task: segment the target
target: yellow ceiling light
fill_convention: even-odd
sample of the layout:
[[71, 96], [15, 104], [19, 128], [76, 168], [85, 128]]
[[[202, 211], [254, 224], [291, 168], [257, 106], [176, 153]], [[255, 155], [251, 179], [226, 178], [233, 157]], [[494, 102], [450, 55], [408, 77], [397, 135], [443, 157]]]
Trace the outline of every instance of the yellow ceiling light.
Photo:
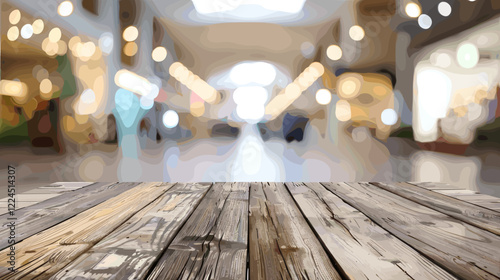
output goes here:
[[38, 19], [34, 21], [32, 25], [33, 29], [33, 33], [35, 34], [39, 34], [43, 32], [44, 27], [44, 23], [42, 19]]
[[298, 98], [299, 98], [302, 92], [306, 90], [320, 77], [324, 74], [325, 70], [322, 64], [318, 62], [313, 62], [310, 66], [305, 69], [293, 82], [288, 85], [276, 96], [268, 103], [265, 109], [265, 114], [267, 119], [271, 120], [276, 118]]
[[124, 47], [123, 50], [124, 54], [127, 56], [133, 56], [137, 53], [138, 49], [138, 47], [136, 43], [134, 42], [127, 42]]
[[123, 39], [126, 41], [130, 42], [135, 41], [138, 37], [139, 33], [138, 29], [134, 26], [128, 26], [123, 32]]
[[354, 73], [349, 73], [347, 74], [343, 74], [339, 79], [337, 83], [337, 89], [339, 96], [343, 97], [344, 98], [353, 98], [360, 94], [361, 84], [363, 79], [361, 75]]
[[28, 88], [26, 84], [22, 82], [18, 81], [8, 80], [0, 80], [0, 95], [3, 95], [15, 97], [25, 97], [27, 94]]
[[66, 17], [72, 14], [74, 7], [71, 1], [63, 1], [58, 7], [58, 12], [60, 16], [65, 17]]
[[360, 41], [361, 40], [365, 37], [365, 33], [364, 29], [361, 26], [355, 25], [349, 29], [349, 36], [350, 36], [352, 40], [356, 41]]
[[60, 29], [56, 27], [57, 28], [53, 28], [49, 33], [49, 35], [48, 37], [51, 42], [57, 43], [61, 38], [62, 34]]
[[207, 83], [198, 76], [194, 74], [190, 71], [183, 65], [179, 62], [175, 62], [170, 66], [169, 71], [170, 75], [194, 92], [201, 98], [207, 102], [211, 104], [217, 104], [220, 100], [220, 93], [214, 88]]
[[13, 41], [17, 40], [19, 36], [19, 31], [18, 27], [14, 26], [13, 26], [9, 28], [7, 32], [7, 36], [8, 40]]
[[153, 60], [157, 62], [161, 62], [164, 61], [167, 56], [167, 51], [165, 47], [159, 46], [160, 47], [156, 47], [152, 52], [152, 56]]
[[75, 46], [76, 46], [77, 43], [81, 43], [81, 38], [79, 36], [75, 36], [73, 37], [69, 40], [68, 45], [69, 49], [73, 51]]
[[9, 15], [9, 22], [14, 25], [18, 23], [20, 23], [19, 22], [21, 18], [21, 12], [17, 9], [15, 10], [13, 10]]
[[421, 8], [417, 3], [411, 2], [405, 6], [405, 11], [407, 15], [408, 16], [412, 18], [418, 18], [421, 14]]
[[337, 45], [330, 45], [327, 49], [326, 53], [328, 58], [332, 60], [338, 60], [342, 57], [343, 53], [341, 48]]
[[348, 121], [351, 119], [351, 107], [349, 103], [345, 100], [339, 100], [336, 104], [335, 114], [338, 120], [343, 122]]

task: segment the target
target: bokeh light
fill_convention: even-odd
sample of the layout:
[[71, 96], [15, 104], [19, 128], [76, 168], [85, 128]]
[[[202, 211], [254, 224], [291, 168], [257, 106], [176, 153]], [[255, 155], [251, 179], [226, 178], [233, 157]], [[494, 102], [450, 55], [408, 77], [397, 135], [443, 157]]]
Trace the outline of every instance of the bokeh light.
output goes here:
[[123, 51], [126, 56], [133, 56], [137, 53], [138, 49], [138, 47], [136, 43], [134, 42], [127, 42], [123, 48]]
[[349, 35], [353, 41], [359, 41], [363, 39], [365, 35], [365, 31], [364, 30], [361, 26], [355, 25], [349, 29]]
[[8, 29], [7, 36], [8, 40], [13, 41], [17, 40], [19, 36], [19, 30], [17, 26], [13, 26]]
[[62, 34], [60, 29], [56, 27], [57, 28], [53, 28], [49, 33], [49, 35], [48, 37], [51, 42], [57, 43], [61, 38]]
[[416, 18], [420, 16], [421, 14], [421, 9], [419, 5], [413, 2], [409, 2], [405, 7], [405, 11], [408, 16], [412, 18]]
[[58, 12], [60, 16], [65, 17], [66, 17], [72, 14], [74, 9], [74, 7], [71, 1], [63, 1], [58, 7]]
[[321, 105], [326, 105], [330, 103], [332, 98], [331, 92], [329, 90], [325, 89], [321, 89], [316, 92], [316, 101]]
[[478, 48], [473, 44], [471, 43], [466, 43], [461, 45], [460, 45], [457, 50], [457, 60], [459, 65], [464, 68], [469, 69], [473, 68], [478, 64], [480, 56]]
[[26, 24], [21, 28], [21, 32], [20, 33], [22, 38], [27, 39], [31, 38], [33, 34], [33, 28], [31, 24]]
[[178, 113], [172, 110], [169, 110], [165, 112], [162, 119], [165, 126], [165, 127], [169, 128], [173, 128], [177, 126], [179, 122], [179, 118]]
[[21, 13], [18, 9], [14, 9], [9, 15], [9, 22], [13, 25], [18, 24], [21, 18]]
[[451, 14], [452, 10], [452, 8], [450, 4], [446, 2], [442, 1], [444, 2], [440, 2], [438, 6], [438, 11], [442, 16], [447, 17]]
[[44, 28], [44, 23], [42, 19], [38, 19], [34, 21], [32, 25], [33, 29], [33, 33], [35, 34], [39, 34], [43, 32]]
[[162, 62], [167, 56], [167, 51], [165, 47], [159, 46], [160, 47], [156, 47], [152, 52], [152, 57], [154, 61], [158, 62]]
[[128, 26], [123, 32], [123, 39], [126, 41], [130, 42], [135, 41], [138, 37], [139, 32], [137, 28], [138, 27], [132, 26]]
[[339, 60], [342, 56], [342, 49], [337, 45], [331, 45], [327, 48], [327, 52], [326, 52], [329, 59], [334, 60]]
[[425, 14], [423, 14], [418, 17], [418, 22], [419, 26], [423, 29], [429, 29], [432, 25], [432, 21], [431, 17]]
[[386, 125], [393, 125], [397, 123], [398, 117], [398, 116], [395, 110], [388, 108], [390, 109], [385, 109], [381, 114], [381, 118], [382, 122]]

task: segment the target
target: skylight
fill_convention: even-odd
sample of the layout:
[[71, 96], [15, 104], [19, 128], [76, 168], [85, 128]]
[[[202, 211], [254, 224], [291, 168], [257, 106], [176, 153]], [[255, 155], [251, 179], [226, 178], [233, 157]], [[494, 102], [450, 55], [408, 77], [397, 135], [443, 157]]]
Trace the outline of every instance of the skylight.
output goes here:
[[274, 12], [281, 12], [291, 14], [298, 14], [302, 9], [306, 0], [276, 0], [272, 1], [266, 0], [192, 0], [196, 10], [200, 14], [207, 15], [215, 13], [225, 13], [232, 14], [235, 16], [262, 16]]

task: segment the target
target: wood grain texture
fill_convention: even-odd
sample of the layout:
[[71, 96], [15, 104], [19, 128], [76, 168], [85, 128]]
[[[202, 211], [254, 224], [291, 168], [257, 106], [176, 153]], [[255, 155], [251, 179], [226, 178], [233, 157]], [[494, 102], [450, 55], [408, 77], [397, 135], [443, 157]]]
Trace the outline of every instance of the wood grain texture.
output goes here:
[[147, 278], [148, 279], [245, 279], [246, 274], [248, 210], [248, 183], [218, 183], [213, 186], [171, 243]]
[[[22, 209], [16, 210], [15, 215], [17, 219], [16, 223], [18, 227], [16, 234], [16, 240], [19, 242], [30, 236], [49, 228], [78, 214], [138, 185], [139, 183], [95, 183], [86, 187], [64, 193], [58, 196], [27, 207]], [[2, 215], [0, 218], [3, 224], [0, 230], [0, 236], [8, 236], [8, 229], [4, 226], [8, 224], [7, 215]], [[0, 242], [0, 248], [3, 249], [8, 246], [7, 239], [1, 237]]]
[[463, 279], [500, 279], [500, 256], [497, 251], [500, 246], [500, 237], [496, 235], [411, 201], [367, 183], [324, 183], [324, 186], [345, 201], [363, 213], [386, 230], [411, 246], [416, 250], [433, 260], [451, 273]]
[[54, 279], [145, 279], [150, 267], [171, 242], [183, 224], [188, 218], [209, 189], [211, 184], [200, 184], [196, 183], [182, 184], [178, 183], [164, 194], [138, 212], [85, 253], [52, 277]]
[[279, 183], [251, 183], [249, 221], [250, 279], [341, 279], [323, 248], [297, 207], [283, 184]]
[[319, 238], [349, 279], [457, 279], [409, 246], [392, 235], [369, 219], [363, 214], [349, 205], [318, 183], [285, 183], [297, 204]]
[[16, 251], [17, 272], [9, 273], [7, 266], [7, 249], [0, 251], [0, 279], [47, 279], [87, 250], [144, 207], [168, 190], [173, 185], [161, 183], [143, 183], [73, 217], [46, 230], [32, 236], [17, 244]]
[[449, 184], [445, 183], [435, 182], [407, 182], [409, 183], [426, 189], [433, 190], [463, 190], [462, 188]]
[[405, 183], [371, 183], [374, 185], [410, 200], [455, 218], [459, 220], [486, 230], [496, 234], [500, 236], [500, 213], [448, 196], [429, 190], [421, 188]]

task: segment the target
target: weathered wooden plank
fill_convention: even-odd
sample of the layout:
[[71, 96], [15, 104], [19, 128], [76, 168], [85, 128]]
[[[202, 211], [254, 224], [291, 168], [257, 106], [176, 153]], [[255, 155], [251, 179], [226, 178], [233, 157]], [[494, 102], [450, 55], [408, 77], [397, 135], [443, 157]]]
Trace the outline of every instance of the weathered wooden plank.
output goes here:
[[324, 245], [349, 279], [457, 279], [415, 250], [374, 223], [363, 214], [343, 201], [318, 183], [285, 183], [300, 209]]
[[41, 188], [56, 188], [61, 189], [74, 190], [91, 185], [94, 182], [54, 182], [52, 184], [40, 187]]
[[246, 274], [248, 201], [248, 183], [218, 183], [213, 186], [174, 239], [149, 275], [147, 279], [245, 279]]
[[451, 196], [453, 197], [460, 200], [461, 200], [495, 211], [496, 211], [500, 210], [500, 198], [488, 195], [482, 194], [455, 194]]
[[[51, 227], [82, 212], [124, 192], [138, 185], [140, 183], [95, 183], [91, 185], [72, 191], [67, 192], [58, 196], [30, 206], [16, 210], [15, 215], [17, 219], [16, 223], [19, 229], [16, 233], [16, 239], [18, 243], [28, 237]], [[0, 216], [0, 220], [3, 224], [0, 230], [0, 236], [7, 236], [9, 230], [5, 227], [9, 222], [7, 219], [8, 215]], [[8, 239], [0, 238], [0, 249], [5, 249], [8, 245]]]
[[251, 184], [250, 199], [249, 233], [250, 267], [250, 279], [341, 279], [323, 248], [297, 207], [283, 184], [278, 183]]
[[459, 220], [486, 230], [496, 234], [500, 236], [500, 213], [448, 196], [405, 183], [370, 183], [381, 188], [410, 200], [428, 207], [442, 213], [446, 214]]
[[[18, 202], [41, 202], [41, 201], [49, 199], [53, 197], [58, 196], [58, 194], [30, 194], [23, 193], [19, 194], [16, 194], [14, 198], [15, 199], [16, 203], [16, 208], [21, 208], [17, 206]], [[0, 203], [3, 204], [7, 205], [8, 200], [13, 198], [9, 197], [4, 198], [0, 199]]]
[[144, 279], [151, 266], [172, 240], [181, 227], [191, 214], [209, 189], [211, 184], [193, 184], [177, 184], [160, 197], [133, 216], [123, 224], [112, 232], [89, 250], [63, 269], [54, 275], [53, 279], [109, 279], [110, 275], [116, 279]]
[[7, 267], [7, 249], [0, 251], [0, 279], [47, 279], [91, 247], [137, 212], [167, 191], [173, 185], [160, 183], [144, 183], [77, 215], [76, 216], [28, 238], [16, 245], [16, 273], [10, 273]]
[[466, 190], [460, 189], [462, 190], [433, 190], [433, 191], [438, 193], [443, 194], [450, 196], [468, 195], [478, 194], [478, 192], [471, 190]]
[[450, 184], [437, 182], [407, 182], [409, 183], [426, 189], [433, 190], [460, 190], [461, 188]]
[[465, 279], [498, 279], [500, 275], [500, 257], [497, 252], [500, 247], [500, 237], [496, 235], [411, 201], [367, 183], [324, 183], [324, 186], [345, 201], [362, 212], [379, 225], [446, 269], [451, 273]]

